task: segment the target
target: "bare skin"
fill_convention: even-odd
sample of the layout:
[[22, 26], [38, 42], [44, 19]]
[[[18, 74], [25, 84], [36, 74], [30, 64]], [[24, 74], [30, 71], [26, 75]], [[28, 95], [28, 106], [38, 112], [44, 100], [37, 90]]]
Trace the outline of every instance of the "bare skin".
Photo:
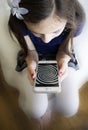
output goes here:
[[[48, 42], [49, 42], [54, 38], [60, 35], [63, 31], [66, 25], [67, 21], [66, 19], [61, 19], [56, 16], [52, 16], [54, 15], [51, 16], [46, 19], [41, 21], [40, 23], [36, 24], [29, 23], [25, 21], [24, 21], [26, 25], [31, 31], [32, 33], [38, 37], [39, 37], [46, 43], [44, 44], [48, 44]], [[68, 70], [68, 62], [70, 59], [70, 57], [63, 52], [63, 56], [61, 55], [60, 57], [61, 51], [60, 54], [58, 53], [59, 54], [59, 58], [57, 57], [58, 64], [59, 68], [58, 73], [61, 79], [61, 81], [67, 76]], [[31, 78], [34, 79], [35, 79], [36, 75], [36, 72], [37, 60], [33, 59], [33, 57], [29, 55], [28, 55], [26, 59], [28, 66], [28, 71], [30, 76], [31, 74]], [[35, 50], [35, 49], [32, 42], [29, 37], [30, 36], [26, 36], [24, 37], [28, 46], [30, 50]], [[37, 57], [36, 50], [34, 55], [35, 55], [36, 59], [37, 58], [36, 55]], [[29, 46], [30, 43], [30, 48]]]

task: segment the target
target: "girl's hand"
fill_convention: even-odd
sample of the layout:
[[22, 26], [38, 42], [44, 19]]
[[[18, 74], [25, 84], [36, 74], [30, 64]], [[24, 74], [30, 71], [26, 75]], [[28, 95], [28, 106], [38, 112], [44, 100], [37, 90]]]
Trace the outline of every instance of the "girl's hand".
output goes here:
[[66, 77], [68, 73], [68, 63], [64, 60], [66, 59], [61, 58], [58, 64], [59, 68], [59, 73], [58, 71], [60, 78], [60, 80], [63, 81]]
[[32, 80], [32, 84], [36, 76], [36, 71], [38, 60], [38, 56], [36, 51], [34, 50], [35, 51], [31, 51], [29, 52], [27, 57], [26, 58], [27, 65], [28, 71], [28, 77], [31, 82]]
[[[28, 77], [30, 77], [31, 76], [31, 79], [34, 80], [36, 76], [36, 72], [37, 64], [35, 61], [31, 61], [31, 62], [28, 66]], [[29, 75], [30, 75], [30, 76], [29, 76]]]
[[57, 62], [58, 60], [59, 71], [59, 73], [58, 71], [61, 81], [63, 81], [65, 79], [68, 74], [68, 62], [70, 59], [71, 58], [67, 55], [64, 55], [64, 56], [58, 59]]

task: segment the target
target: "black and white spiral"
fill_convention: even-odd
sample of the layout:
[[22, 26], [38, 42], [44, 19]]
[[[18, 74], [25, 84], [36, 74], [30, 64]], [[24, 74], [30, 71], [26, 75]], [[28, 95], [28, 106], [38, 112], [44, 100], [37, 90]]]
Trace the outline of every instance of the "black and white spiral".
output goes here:
[[37, 80], [37, 84], [47, 84], [45, 85], [49, 84], [53, 84], [51, 85], [56, 84], [58, 83], [57, 74], [58, 76], [57, 67], [56, 65], [41, 65], [43, 66], [39, 65], [38, 68], [37, 78], [36, 82]]

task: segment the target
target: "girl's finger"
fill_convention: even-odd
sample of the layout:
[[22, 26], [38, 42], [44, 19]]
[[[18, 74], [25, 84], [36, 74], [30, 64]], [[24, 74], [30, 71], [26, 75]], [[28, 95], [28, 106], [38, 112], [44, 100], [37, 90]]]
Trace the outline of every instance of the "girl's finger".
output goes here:
[[36, 75], [36, 69], [37, 65], [35, 61], [32, 61], [30, 65], [29, 64], [28, 69], [32, 79], [35, 79]]

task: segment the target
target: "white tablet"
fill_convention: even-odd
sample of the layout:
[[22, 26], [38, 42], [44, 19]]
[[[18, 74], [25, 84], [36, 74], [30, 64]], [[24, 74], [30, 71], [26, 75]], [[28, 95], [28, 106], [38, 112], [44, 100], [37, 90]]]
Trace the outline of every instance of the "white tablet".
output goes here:
[[37, 74], [35, 80], [34, 87], [34, 91], [37, 92], [54, 93], [60, 92], [61, 90], [60, 80], [58, 74], [58, 70], [57, 61], [55, 60], [50, 61], [52, 60], [43, 60], [45, 61], [41, 60], [43, 61], [39, 61], [37, 69]]

